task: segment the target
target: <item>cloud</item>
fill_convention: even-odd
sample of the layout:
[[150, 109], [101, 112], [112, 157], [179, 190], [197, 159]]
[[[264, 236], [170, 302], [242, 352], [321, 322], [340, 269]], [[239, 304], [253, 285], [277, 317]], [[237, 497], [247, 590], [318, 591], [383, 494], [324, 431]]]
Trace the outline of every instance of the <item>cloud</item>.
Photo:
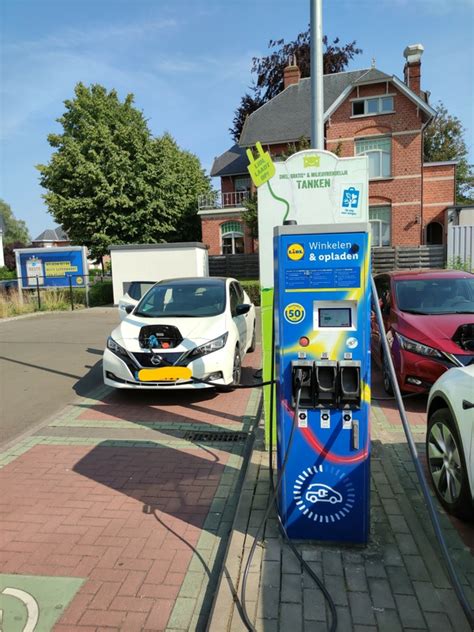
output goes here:
[[110, 40], [118, 40], [122, 43], [127, 43], [131, 40], [135, 41], [140, 38], [155, 34], [159, 31], [175, 28], [178, 24], [174, 18], [144, 22], [127, 24], [107, 25], [94, 28], [88, 28], [83, 30], [75, 28], [68, 28], [62, 31], [60, 35], [54, 34], [34, 40], [27, 40], [4, 43], [3, 50], [6, 55], [20, 52], [25, 54], [48, 50], [69, 49], [100, 45]]

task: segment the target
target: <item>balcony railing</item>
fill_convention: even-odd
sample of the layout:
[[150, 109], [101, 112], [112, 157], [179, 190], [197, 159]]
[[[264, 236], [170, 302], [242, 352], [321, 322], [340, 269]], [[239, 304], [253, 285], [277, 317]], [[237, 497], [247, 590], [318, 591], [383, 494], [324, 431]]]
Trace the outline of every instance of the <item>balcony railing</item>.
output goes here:
[[235, 192], [214, 192], [210, 194], [202, 195], [198, 197], [198, 204], [199, 210], [228, 209], [226, 208], [241, 207], [244, 205], [245, 201], [249, 199], [250, 193], [249, 191], [237, 191]]

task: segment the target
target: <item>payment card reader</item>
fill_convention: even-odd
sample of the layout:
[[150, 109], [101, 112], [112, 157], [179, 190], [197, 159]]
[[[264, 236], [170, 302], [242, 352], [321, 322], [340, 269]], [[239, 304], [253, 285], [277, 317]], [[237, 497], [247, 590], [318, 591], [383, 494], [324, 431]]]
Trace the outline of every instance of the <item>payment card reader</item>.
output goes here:
[[[364, 223], [339, 225], [299, 226], [293, 224], [274, 228], [275, 278], [275, 338], [276, 346], [278, 467], [286, 461], [279, 494], [279, 510], [288, 536], [295, 539], [307, 539], [357, 543], [367, 543], [369, 529], [370, 465], [369, 411], [370, 407], [370, 249], [368, 224]], [[294, 432], [288, 456], [287, 452], [293, 425]]]

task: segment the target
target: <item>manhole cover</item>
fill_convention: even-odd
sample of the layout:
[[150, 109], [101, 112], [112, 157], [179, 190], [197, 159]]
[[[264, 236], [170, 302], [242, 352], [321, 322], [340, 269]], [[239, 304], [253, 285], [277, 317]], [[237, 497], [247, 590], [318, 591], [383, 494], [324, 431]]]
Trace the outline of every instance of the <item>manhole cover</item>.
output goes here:
[[187, 431], [184, 436], [184, 439], [193, 442], [244, 442], [247, 440], [248, 434], [244, 432], [233, 432], [211, 431]]

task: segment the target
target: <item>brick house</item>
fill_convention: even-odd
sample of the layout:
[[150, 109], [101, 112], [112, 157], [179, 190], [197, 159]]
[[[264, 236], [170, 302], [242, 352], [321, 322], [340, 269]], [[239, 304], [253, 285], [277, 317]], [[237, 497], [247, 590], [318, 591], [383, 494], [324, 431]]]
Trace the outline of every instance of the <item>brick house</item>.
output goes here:
[[70, 245], [71, 243], [67, 234], [61, 227], [57, 227], [53, 229], [46, 229], [38, 236], [32, 241], [32, 247], [42, 247], [46, 248], [55, 247], [61, 247]]
[[[455, 162], [423, 163], [423, 135], [425, 127], [434, 119], [435, 112], [428, 102], [429, 93], [421, 90], [421, 67], [422, 45], [415, 45], [405, 48], [404, 82], [375, 68], [325, 75], [323, 79], [324, 93], [325, 148], [342, 157], [364, 154], [369, 155], [369, 216], [372, 228], [373, 247], [431, 244], [444, 244], [446, 240], [445, 210], [455, 203]], [[199, 199], [203, 242], [209, 245], [209, 255], [245, 253], [253, 252], [256, 246], [243, 219], [246, 210], [243, 204], [252, 192], [245, 151], [259, 140], [276, 161], [293, 144], [304, 138], [309, 139], [311, 126], [310, 78], [302, 79], [297, 65], [288, 65], [284, 72], [284, 90], [246, 119], [239, 142], [214, 160], [210, 175], [221, 179], [221, 191], [216, 197]]]

